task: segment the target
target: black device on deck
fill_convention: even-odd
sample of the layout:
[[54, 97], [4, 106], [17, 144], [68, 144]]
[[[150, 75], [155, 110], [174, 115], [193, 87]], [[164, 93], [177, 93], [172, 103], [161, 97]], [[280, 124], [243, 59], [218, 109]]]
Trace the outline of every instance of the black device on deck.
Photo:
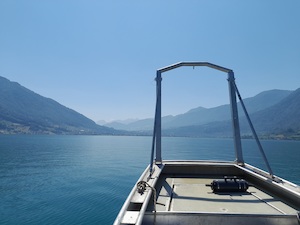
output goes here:
[[208, 186], [210, 186], [214, 193], [231, 192], [246, 192], [249, 186], [249, 185], [245, 180], [234, 177], [226, 177], [223, 179], [219, 179], [211, 181], [213, 182]]

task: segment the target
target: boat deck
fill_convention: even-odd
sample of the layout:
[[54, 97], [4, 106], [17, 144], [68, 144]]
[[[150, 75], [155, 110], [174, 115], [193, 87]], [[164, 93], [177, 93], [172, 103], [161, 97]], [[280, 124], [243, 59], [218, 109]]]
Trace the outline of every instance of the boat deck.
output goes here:
[[[156, 104], [150, 164], [144, 172], [130, 193], [115, 221], [115, 225], [187, 225], [195, 224], [208, 225], [214, 224], [231, 225], [235, 224], [244, 225], [262, 224], [267, 225], [300, 225], [300, 187], [294, 184], [274, 175], [258, 139], [258, 138], [236, 85], [233, 70], [206, 62], [180, 62], [169, 66], [161, 68], [156, 71]], [[206, 66], [227, 73], [228, 78], [233, 136], [235, 155], [235, 161], [229, 162], [193, 160], [162, 160], [162, 144], [161, 89], [162, 73], [181, 67], [191, 67]], [[243, 159], [237, 101], [236, 96], [239, 99], [268, 170], [266, 172], [245, 163]]]
[[269, 194], [251, 185], [246, 192], [214, 193], [210, 186], [206, 186], [217, 178], [196, 177], [174, 177], [162, 176], [157, 186], [158, 195], [156, 207], [156, 211], [173, 212], [199, 212], [218, 213], [261, 214], [290, 214], [295, 213], [295, 209], [290, 206], [277, 197]]
[[[271, 178], [263, 174], [256, 168], [249, 166], [240, 166], [233, 163], [220, 162], [209, 162], [193, 161], [189, 162], [177, 161], [166, 161], [160, 165], [155, 165], [155, 169], [150, 179], [147, 169], [140, 179], [148, 184], [141, 194], [137, 188], [133, 189], [124, 207], [126, 210], [120, 220], [120, 224], [141, 224], [145, 225], [156, 224], [169, 225], [173, 224], [182, 225], [199, 224], [203, 225], [214, 224], [222, 224], [227, 225], [238, 224], [249, 225], [256, 224], [279, 225], [283, 224], [288, 225], [298, 225], [300, 221], [299, 217], [300, 201], [300, 187], [277, 177]], [[245, 190], [233, 189], [220, 192], [212, 190], [211, 183], [215, 180], [225, 181], [224, 177], [237, 182], [233, 179], [239, 180], [238, 185], [245, 181], [249, 184], [249, 188]]]

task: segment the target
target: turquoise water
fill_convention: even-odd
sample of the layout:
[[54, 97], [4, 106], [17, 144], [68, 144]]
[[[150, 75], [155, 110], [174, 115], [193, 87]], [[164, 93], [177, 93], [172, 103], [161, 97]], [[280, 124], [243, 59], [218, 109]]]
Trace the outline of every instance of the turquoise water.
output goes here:
[[[116, 216], [132, 187], [149, 162], [151, 143], [151, 137], [121, 137], [99, 136], [0, 136], [0, 224], [112, 224]], [[163, 138], [163, 159], [209, 159], [234, 160], [233, 145], [232, 140], [228, 139], [173, 138]], [[300, 185], [300, 142], [288, 141], [262, 141], [263, 145], [275, 174]], [[250, 140], [243, 140], [244, 157], [246, 161], [259, 167], [265, 169], [254, 141]]]

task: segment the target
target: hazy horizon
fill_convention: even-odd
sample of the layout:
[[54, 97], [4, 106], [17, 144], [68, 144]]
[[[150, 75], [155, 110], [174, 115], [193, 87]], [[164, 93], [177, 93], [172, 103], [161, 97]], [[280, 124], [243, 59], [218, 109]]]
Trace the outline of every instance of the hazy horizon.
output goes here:
[[[231, 69], [235, 72], [236, 82], [243, 98], [251, 97], [263, 91], [274, 89], [295, 90], [300, 83], [300, 28], [298, 24], [300, 20], [300, 1], [293, 0], [286, 2], [278, 1], [260, 1], [256, 0], [247, 2], [235, 0], [223, 2], [217, 1], [192, 1], [188, 3], [175, 0], [143, 2], [135, 0], [123, 2], [111, 1], [38, 1], [34, 0], [20, 1], [11, 1], [5, 0], [0, 2], [0, 26], [1, 30], [0, 75], [25, 87], [41, 95], [52, 99], [82, 114], [96, 122], [100, 120], [111, 121], [116, 120], [152, 118], [154, 114], [155, 102], [155, 77], [157, 69], [182, 61], [205, 61]], [[206, 68], [182, 68], [163, 74], [163, 115], [177, 115], [200, 106], [209, 108], [229, 103], [226, 74]]]

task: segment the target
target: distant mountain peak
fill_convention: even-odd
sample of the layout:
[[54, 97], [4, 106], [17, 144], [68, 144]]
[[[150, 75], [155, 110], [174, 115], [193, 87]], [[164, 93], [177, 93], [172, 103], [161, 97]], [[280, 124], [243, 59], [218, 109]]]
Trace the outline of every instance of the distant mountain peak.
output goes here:
[[200, 106], [201, 107], [194, 108], [186, 112], [187, 113], [196, 113], [202, 111], [206, 111], [207, 109], [207, 108]]

